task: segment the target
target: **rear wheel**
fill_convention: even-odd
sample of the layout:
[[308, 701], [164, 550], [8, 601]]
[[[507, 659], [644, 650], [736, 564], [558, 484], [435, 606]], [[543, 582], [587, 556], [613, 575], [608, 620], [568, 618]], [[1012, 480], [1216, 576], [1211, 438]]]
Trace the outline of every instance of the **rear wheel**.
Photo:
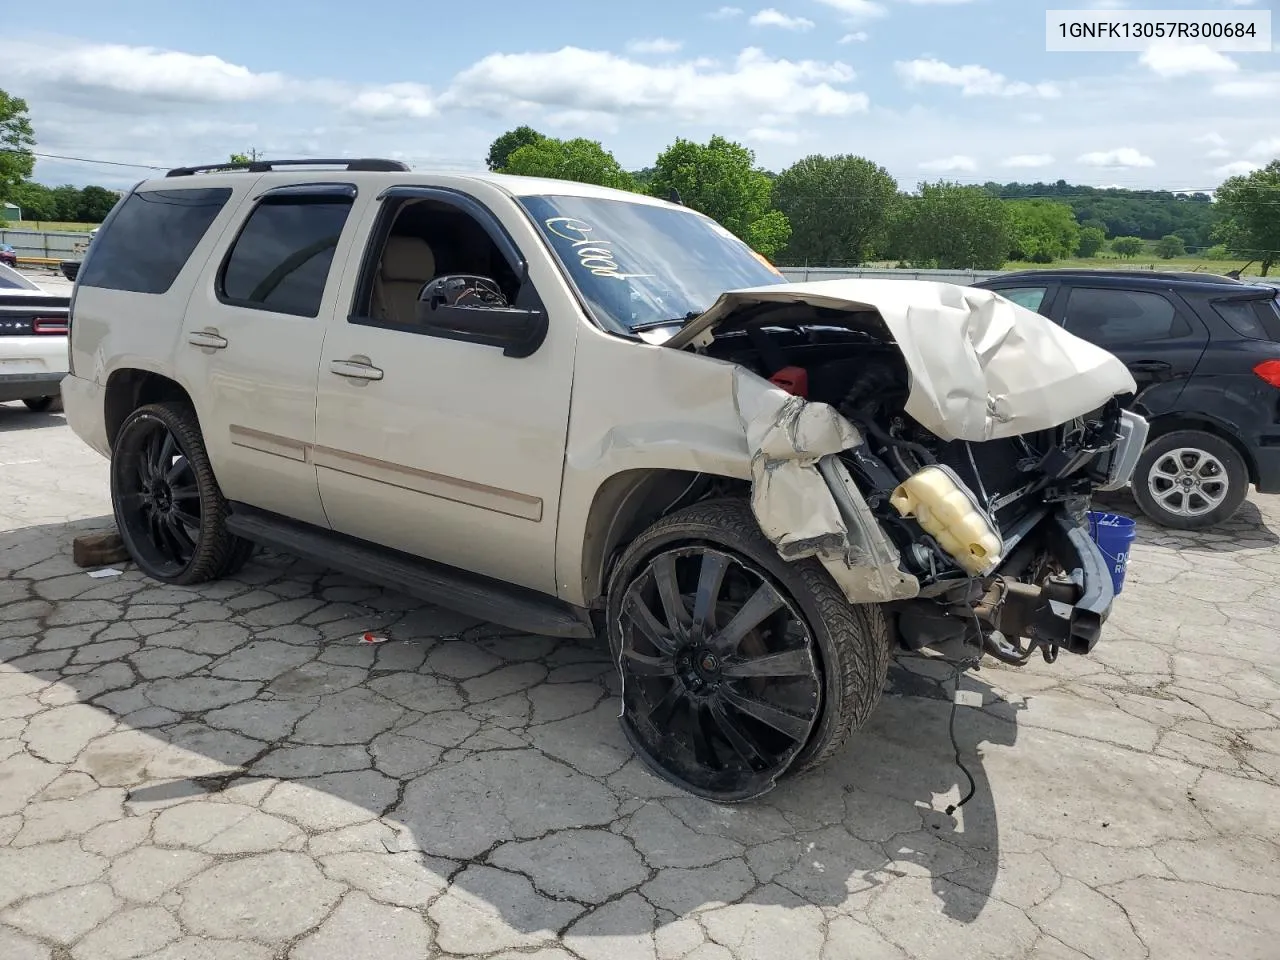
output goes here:
[[119, 429], [113, 447], [111, 465], [111, 493], [118, 530], [132, 558], [143, 572], [154, 579], [177, 584], [195, 584], [230, 574], [246, 562], [253, 547], [228, 532], [226, 525], [227, 505], [216, 482], [192, 409], [183, 403], [159, 403], [141, 407], [129, 415]]
[[30, 411], [37, 413], [56, 412], [62, 410], [62, 401], [60, 395], [24, 399], [23, 402]]
[[1246, 498], [1249, 481], [1247, 467], [1243, 458], [1232, 444], [1210, 433], [1196, 430], [1170, 432], [1157, 438], [1145, 448], [1137, 464], [1132, 482], [1135, 499], [1145, 515], [1162, 526], [1187, 530], [1204, 529], [1225, 521], [1235, 514]]
[[607, 624], [611, 650], [623, 681], [624, 731], [640, 758], [659, 775], [695, 795], [719, 802], [743, 801], [764, 794], [782, 776], [821, 765], [868, 718], [879, 699], [887, 675], [889, 648], [886, 626], [878, 606], [851, 606], [819, 563], [809, 560], [787, 564], [762, 534], [747, 504], [736, 499], [696, 504], [658, 521], [628, 546], [610, 578]]

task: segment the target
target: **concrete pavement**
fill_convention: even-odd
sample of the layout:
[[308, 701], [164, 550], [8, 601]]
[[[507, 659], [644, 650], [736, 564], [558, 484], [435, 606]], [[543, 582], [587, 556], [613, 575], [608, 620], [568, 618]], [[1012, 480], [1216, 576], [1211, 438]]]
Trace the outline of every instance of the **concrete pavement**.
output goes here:
[[[4, 404], [0, 413], [0, 819], [0, 958], [7, 960], [394, 960], [440, 956], [604, 960], [879, 960], [883, 958], [1274, 959], [1280, 927], [1280, 498], [1257, 497], [1228, 528], [1190, 537], [1142, 525], [1125, 593], [1095, 655], [1014, 669], [991, 664], [963, 681], [985, 704], [960, 710], [956, 730], [978, 793], [953, 819], [942, 812], [964, 788], [947, 736], [948, 696], [931, 664], [902, 661], [870, 726], [834, 763], [751, 804], [721, 808], [684, 796], [643, 771], [620, 735], [613, 675], [605, 653], [590, 644], [514, 635], [279, 555], [259, 555], [237, 579], [185, 590], [147, 582], [125, 564], [123, 576], [96, 580], [70, 562], [73, 535], [109, 524], [105, 463], [78, 443], [59, 417]], [[375, 646], [358, 642], [367, 629], [391, 639]]]

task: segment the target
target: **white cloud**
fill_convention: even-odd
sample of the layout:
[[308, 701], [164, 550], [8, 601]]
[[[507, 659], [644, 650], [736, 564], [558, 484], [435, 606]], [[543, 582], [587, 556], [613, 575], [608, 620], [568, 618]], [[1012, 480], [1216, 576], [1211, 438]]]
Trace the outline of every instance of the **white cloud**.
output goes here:
[[1211, 91], [1216, 95], [1241, 99], [1264, 99], [1280, 97], [1280, 73], [1260, 73], [1241, 77], [1237, 79], [1221, 81], [1214, 84]]
[[959, 5], [974, 2], [974, 0], [899, 0], [899, 2], [903, 2], [914, 5]]
[[608, 52], [566, 47], [551, 53], [491, 54], [458, 74], [451, 89], [441, 99], [442, 105], [496, 110], [536, 107], [585, 110], [650, 117], [669, 117], [688, 122], [759, 122], [762, 114], [825, 116], [843, 116], [868, 110], [867, 95], [837, 88], [853, 81], [856, 73], [844, 63], [774, 59], [756, 47], [743, 50], [729, 68], [701, 61], [654, 65], [638, 63]]
[[1022, 154], [1009, 157], [1003, 161], [1000, 166], [1012, 168], [1021, 168], [1025, 169], [1040, 168], [1051, 165], [1054, 161], [1054, 156], [1047, 154]]
[[706, 15], [708, 19], [717, 20], [725, 20], [735, 18], [743, 14], [744, 11], [740, 8], [731, 6], [722, 6]]
[[1247, 175], [1257, 170], [1262, 169], [1260, 165], [1247, 160], [1242, 160], [1229, 163], [1215, 168], [1213, 172], [1218, 175], [1224, 177], [1230, 177]]
[[811, 20], [801, 17], [792, 17], [773, 8], [767, 8], [761, 10], [749, 18], [749, 23], [754, 26], [767, 26], [796, 31], [805, 31], [813, 28], [816, 24]]
[[894, 67], [896, 71], [909, 86], [922, 85], [941, 85], [958, 87], [965, 96], [1035, 96], [1050, 99], [1059, 98], [1060, 92], [1054, 84], [1049, 83], [1031, 84], [1023, 82], [1012, 82], [1000, 74], [978, 65], [953, 66], [937, 59], [918, 59], [905, 62], [895, 62]]
[[146, 101], [153, 109], [161, 105], [239, 103], [254, 101], [314, 101], [369, 117], [431, 117], [437, 110], [430, 87], [406, 82], [364, 86], [340, 81], [301, 79], [278, 72], [258, 72], [215, 56], [116, 44], [73, 44], [66, 47], [17, 42], [0, 44], [0, 62], [5, 62], [5, 75], [63, 90], [108, 93]]
[[1210, 159], [1224, 159], [1232, 155], [1229, 150], [1222, 148], [1214, 148], [1207, 152], [1206, 157]]
[[1228, 141], [1217, 132], [1212, 131], [1195, 138], [1194, 142], [1201, 143], [1217, 147], [1225, 147]]
[[879, 18], [886, 15], [887, 11], [883, 5], [872, 0], [818, 0], [822, 3], [836, 10], [851, 19], [862, 20]]
[[757, 127], [746, 131], [746, 140], [766, 143], [791, 144], [798, 142], [799, 136], [796, 131], [779, 129], [767, 127]]
[[977, 167], [976, 161], [970, 157], [962, 155], [953, 156], [918, 163], [920, 169], [936, 172], [954, 172], [958, 171], [969, 172], [975, 171]]
[[677, 52], [683, 48], [683, 42], [664, 38], [654, 38], [652, 39], [642, 39], [629, 41], [627, 45], [628, 51], [638, 54], [668, 54]]
[[1280, 136], [1258, 141], [1251, 146], [1247, 153], [1248, 156], [1257, 157], [1265, 159], [1280, 157]]
[[839, 39], [838, 43], [843, 45], [858, 42], [865, 42], [869, 39], [869, 35], [864, 31], [856, 31], [844, 35]]
[[1134, 148], [1125, 147], [1106, 151], [1099, 151], [1083, 154], [1078, 158], [1078, 162], [1087, 166], [1111, 168], [1146, 168], [1155, 166], [1155, 161]]
[[1036, 112], [1025, 112], [1018, 114], [1016, 118], [1021, 122], [1032, 124], [1039, 124], [1044, 122], [1046, 118], [1043, 114]]
[[1216, 74], [1234, 73], [1239, 70], [1239, 65], [1229, 57], [1205, 44], [1199, 43], [1159, 42], [1147, 48], [1139, 57], [1139, 63], [1160, 77], [1171, 78], [1203, 73]]

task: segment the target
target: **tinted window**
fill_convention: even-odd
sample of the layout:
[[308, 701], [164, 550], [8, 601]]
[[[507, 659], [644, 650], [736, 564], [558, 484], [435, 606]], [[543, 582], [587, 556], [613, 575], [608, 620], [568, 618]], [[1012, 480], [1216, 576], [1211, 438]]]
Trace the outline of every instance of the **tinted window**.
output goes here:
[[1213, 309], [1237, 334], [1244, 338], [1262, 340], [1269, 339], [1252, 301], [1220, 301], [1212, 304]]
[[226, 301], [280, 313], [311, 317], [317, 317], [337, 242], [351, 208], [350, 198], [326, 196], [316, 197], [266, 198], [250, 215], [225, 262], [219, 286], [220, 295]]
[[1073, 288], [1068, 298], [1064, 325], [1068, 331], [1084, 339], [1100, 344], [1168, 339], [1191, 333], [1188, 324], [1177, 315], [1171, 302], [1164, 296], [1148, 292], [1086, 288]]
[[1034, 311], [1039, 311], [1044, 300], [1047, 291], [1047, 287], [1023, 287], [1019, 288], [1009, 288], [996, 290], [1000, 295], [1025, 308]]
[[231, 195], [230, 188], [210, 188], [154, 191], [132, 194], [114, 213], [107, 229], [94, 238], [92, 249], [78, 275], [79, 285], [150, 294], [162, 294], [167, 291]]

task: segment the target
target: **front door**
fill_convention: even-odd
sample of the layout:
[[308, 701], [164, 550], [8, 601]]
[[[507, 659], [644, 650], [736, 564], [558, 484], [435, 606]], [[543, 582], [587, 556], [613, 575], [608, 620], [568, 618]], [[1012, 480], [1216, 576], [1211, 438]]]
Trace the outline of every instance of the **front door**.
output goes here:
[[416, 296], [425, 282], [448, 273], [492, 277], [511, 303], [538, 303], [536, 284], [551, 282], [550, 266], [538, 258], [526, 269], [523, 255], [500, 222], [472, 197], [433, 188], [392, 189], [370, 216], [372, 235], [349, 318], [335, 317], [324, 342], [319, 375], [315, 460], [324, 509], [335, 530], [449, 565], [549, 593], [555, 593], [554, 546], [567, 434], [576, 328], [573, 316], [552, 315], [545, 339], [530, 356], [516, 358], [454, 330], [448, 337], [425, 332], [415, 319]]
[[1054, 304], [1054, 317], [1069, 332], [1106, 349], [1124, 362], [1138, 385], [1136, 404], [1143, 416], [1158, 416], [1172, 409], [1188, 380], [1194, 372], [1208, 342], [1208, 335], [1198, 318], [1170, 295], [1162, 291], [1068, 285]]
[[316, 381], [327, 317], [334, 313], [340, 268], [353, 241], [357, 217], [352, 216], [356, 189], [349, 184], [298, 183], [268, 191], [254, 202], [225, 258], [209, 263], [189, 305], [178, 351], [178, 368], [185, 382], [201, 385], [193, 394], [202, 431], [219, 484], [226, 498], [327, 527], [309, 449], [315, 440]]

